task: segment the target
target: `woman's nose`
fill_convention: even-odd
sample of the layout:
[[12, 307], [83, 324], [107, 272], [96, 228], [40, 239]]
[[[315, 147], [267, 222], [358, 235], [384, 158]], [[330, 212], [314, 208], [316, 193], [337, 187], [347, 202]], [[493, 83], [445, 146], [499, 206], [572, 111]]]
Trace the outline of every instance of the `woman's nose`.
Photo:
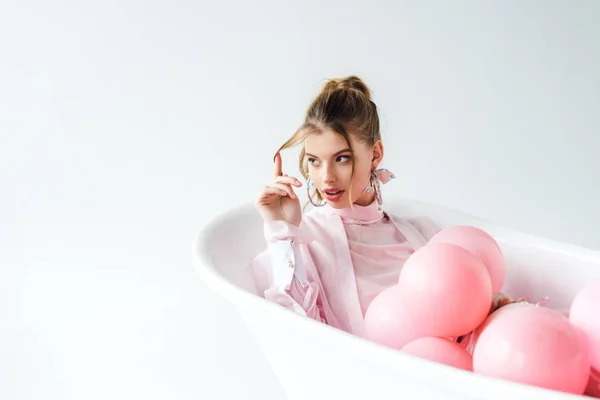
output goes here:
[[323, 170], [323, 174], [322, 179], [325, 184], [331, 184], [335, 182], [335, 174], [332, 167], [331, 167], [327, 165]]

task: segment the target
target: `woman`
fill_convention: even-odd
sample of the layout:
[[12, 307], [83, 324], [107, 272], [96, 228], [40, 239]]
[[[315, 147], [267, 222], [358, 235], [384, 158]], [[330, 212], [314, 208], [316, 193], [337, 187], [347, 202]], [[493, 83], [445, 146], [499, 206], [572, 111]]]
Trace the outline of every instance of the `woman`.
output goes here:
[[[390, 215], [382, 208], [381, 186], [395, 177], [392, 173], [379, 167], [384, 155], [384, 148], [380, 134], [378, 111], [364, 82], [354, 75], [346, 78], [329, 80], [308, 108], [305, 121], [298, 131], [280, 148], [275, 157], [273, 182], [265, 187], [255, 204], [264, 221], [264, 232], [269, 248], [256, 258], [253, 265], [259, 293], [266, 298], [298, 313], [359, 336], [364, 336], [364, 314], [373, 298], [387, 288], [397, 283], [403, 263], [415, 250], [423, 246], [439, 230], [428, 218], [406, 219]], [[304, 186], [299, 180], [282, 172], [281, 151], [295, 145], [302, 145], [299, 161], [300, 170], [306, 181], [306, 189], [314, 209], [304, 214], [295, 190]], [[496, 294], [490, 311], [512, 300]]]

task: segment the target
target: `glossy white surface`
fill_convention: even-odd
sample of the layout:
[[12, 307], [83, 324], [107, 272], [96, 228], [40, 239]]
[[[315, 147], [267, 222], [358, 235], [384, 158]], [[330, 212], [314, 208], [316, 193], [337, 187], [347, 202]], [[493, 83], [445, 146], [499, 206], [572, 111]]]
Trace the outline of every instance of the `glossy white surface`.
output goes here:
[[[296, 314], [255, 295], [249, 266], [254, 256], [265, 247], [253, 208], [249, 205], [230, 210], [216, 218], [199, 232], [194, 245], [195, 264], [201, 279], [221, 296], [234, 304], [253, 333], [290, 399], [373, 398], [389, 400], [404, 396], [432, 399], [440, 398], [463, 399], [575, 399], [580, 397], [486, 377], [416, 358], [358, 338]], [[407, 199], [388, 200], [388, 209], [401, 217], [429, 216], [442, 228], [454, 225], [470, 225], [479, 227], [494, 236], [501, 248], [506, 261], [506, 279], [504, 291], [513, 297], [524, 296], [533, 304], [549, 296], [547, 307], [558, 309], [568, 308], [576, 293], [589, 282], [600, 277], [600, 252], [562, 244], [517, 232], [447, 208]], [[227, 243], [232, 240], [244, 244], [244, 249], [233, 253]], [[239, 226], [249, 227], [242, 231]]]

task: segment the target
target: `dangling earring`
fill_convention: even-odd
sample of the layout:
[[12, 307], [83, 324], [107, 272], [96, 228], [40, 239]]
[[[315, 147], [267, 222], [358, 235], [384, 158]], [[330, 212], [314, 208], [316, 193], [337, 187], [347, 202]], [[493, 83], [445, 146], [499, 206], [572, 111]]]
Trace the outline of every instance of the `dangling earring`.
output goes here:
[[375, 192], [375, 196], [378, 204], [381, 206], [382, 204], [381, 183], [385, 184], [386, 183], [395, 178], [395, 175], [388, 170], [383, 168], [380, 169], [372, 170], [370, 178], [370, 186], [364, 191], [368, 193], [372, 190]]
[[377, 174], [374, 169], [371, 173], [370, 180], [370, 184], [371, 188], [373, 188], [376, 200], [379, 205], [383, 205], [382, 204], [381, 186]]
[[315, 186], [313, 181], [311, 177], [307, 175], [307, 194], [310, 202], [313, 206], [317, 207], [321, 207], [325, 205], [326, 201], [323, 199], [321, 203], [322, 204], [318, 204], [313, 201], [313, 197], [310, 192], [310, 190], [314, 188]]

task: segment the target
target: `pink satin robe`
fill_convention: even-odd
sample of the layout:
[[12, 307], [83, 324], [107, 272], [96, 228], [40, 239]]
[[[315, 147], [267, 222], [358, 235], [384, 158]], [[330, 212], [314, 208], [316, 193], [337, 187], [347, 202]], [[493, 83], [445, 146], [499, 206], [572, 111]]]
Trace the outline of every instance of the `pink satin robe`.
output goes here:
[[417, 249], [423, 246], [439, 230], [428, 218], [408, 219], [386, 214], [376, 201], [368, 206], [337, 210], [327, 205], [313, 210], [305, 214], [299, 228], [280, 220], [264, 224], [264, 232], [268, 248], [255, 258], [253, 268], [257, 288], [260, 295], [297, 313], [364, 338], [364, 314], [373, 298], [382, 291], [396, 283], [405, 260]]

